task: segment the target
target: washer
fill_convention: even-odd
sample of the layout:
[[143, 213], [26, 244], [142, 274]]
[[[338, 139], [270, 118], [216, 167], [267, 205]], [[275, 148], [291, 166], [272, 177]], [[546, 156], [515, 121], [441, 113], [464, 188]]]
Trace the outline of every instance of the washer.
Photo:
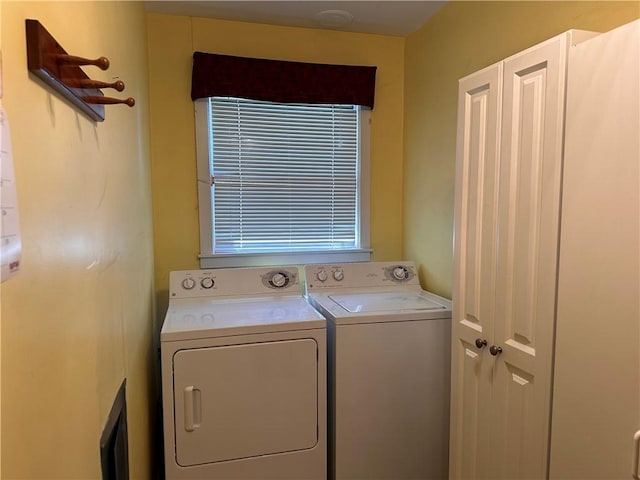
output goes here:
[[448, 478], [448, 458], [451, 302], [421, 289], [414, 264], [409, 262], [371, 262], [335, 265], [307, 265], [305, 269], [307, 298], [328, 320], [329, 398], [329, 476], [340, 480], [371, 479], [407, 480]]
[[326, 320], [304, 300], [296, 267], [197, 270], [170, 272], [170, 304], [161, 332], [161, 351], [166, 479], [327, 479], [326, 427]]

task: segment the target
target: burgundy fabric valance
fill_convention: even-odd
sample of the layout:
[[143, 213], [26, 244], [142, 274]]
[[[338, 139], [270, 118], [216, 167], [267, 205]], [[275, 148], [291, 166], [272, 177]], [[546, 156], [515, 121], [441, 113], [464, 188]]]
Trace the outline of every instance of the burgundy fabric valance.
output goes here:
[[373, 107], [374, 99], [376, 66], [353, 66], [307, 63], [238, 57], [200, 52], [194, 52], [191, 96], [193, 100], [213, 96], [228, 96], [284, 103], [320, 103], [351, 104]]

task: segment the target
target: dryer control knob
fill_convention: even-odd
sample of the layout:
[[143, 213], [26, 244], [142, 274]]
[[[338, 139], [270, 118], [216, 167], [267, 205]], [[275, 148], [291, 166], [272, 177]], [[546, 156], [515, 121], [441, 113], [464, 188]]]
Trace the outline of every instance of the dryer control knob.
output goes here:
[[403, 267], [395, 267], [393, 271], [393, 277], [398, 280], [404, 280], [408, 278], [408, 274], [407, 270]]
[[287, 278], [284, 274], [280, 273], [276, 273], [272, 276], [271, 281], [272, 285], [276, 287], [281, 287], [285, 286], [287, 282]]
[[214, 281], [213, 279], [209, 277], [206, 277], [202, 279], [200, 283], [203, 288], [208, 289], [212, 288], [213, 287], [215, 282]]
[[181, 283], [182, 287], [187, 290], [190, 290], [194, 288], [196, 283], [194, 279], [190, 277], [186, 277]]
[[321, 282], [325, 282], [327, 279], [328, 278], [327, 273], [325, 270], [319, 270], [316, 275], [317, 279]]
[[338, 281], [342, 281], [344, 278], [344, 274], [343, 270], [339, 269], [333, 271], [333, 276], [334, 280]]

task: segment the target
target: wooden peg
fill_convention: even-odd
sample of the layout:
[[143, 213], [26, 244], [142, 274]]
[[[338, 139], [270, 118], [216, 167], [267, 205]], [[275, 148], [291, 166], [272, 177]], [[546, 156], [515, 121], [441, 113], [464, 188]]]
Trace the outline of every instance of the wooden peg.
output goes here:
[[88, 59], [76, 56], [63, 54], [56, 55], [57, 62], [62, 64], [80, 66], [87, 65], [91, 65], [96, 66], [103, 70], [107, 70], [110, 64], [109, 60], [105, 57], [100, 57], [96, 59]]
[[96, 89], [107, 88], [113, 88], [120, 92], [125, 89], [125, 85], [123, 81], [119, 80], [115, 82], [111, 83], [90, 79], [69, 79], [65, 80], [65, 84], [73, 88], [92, 88]]
[[130, 97], [126, 99], [119, 99], [110, 97], [96, 96], [84, 96], [80, 97], [87, 103], [92, 104], [125, 104], [132, 108], [135, 104], [135, 100]]

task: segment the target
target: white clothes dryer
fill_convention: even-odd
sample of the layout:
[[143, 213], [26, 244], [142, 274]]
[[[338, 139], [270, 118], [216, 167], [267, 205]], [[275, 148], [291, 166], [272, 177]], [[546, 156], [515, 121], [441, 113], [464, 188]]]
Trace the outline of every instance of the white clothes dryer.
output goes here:
[[369, 262], [334, 265], [306, 265], [305, 270], [307, 299], [327, 318], [329, 371], [329, 477], [344, 480], [368, 479], [409, 480], [447, 478], [448, 472], [451, 302], [443, 298], [422, 290], [412, 262]]
[[169, 306], [161, 332], [161, 349], [166, 479], [319, 479], [326, 480], [326, 320], [303, 299], [296, 267], [197, 270], [171, 272]]

